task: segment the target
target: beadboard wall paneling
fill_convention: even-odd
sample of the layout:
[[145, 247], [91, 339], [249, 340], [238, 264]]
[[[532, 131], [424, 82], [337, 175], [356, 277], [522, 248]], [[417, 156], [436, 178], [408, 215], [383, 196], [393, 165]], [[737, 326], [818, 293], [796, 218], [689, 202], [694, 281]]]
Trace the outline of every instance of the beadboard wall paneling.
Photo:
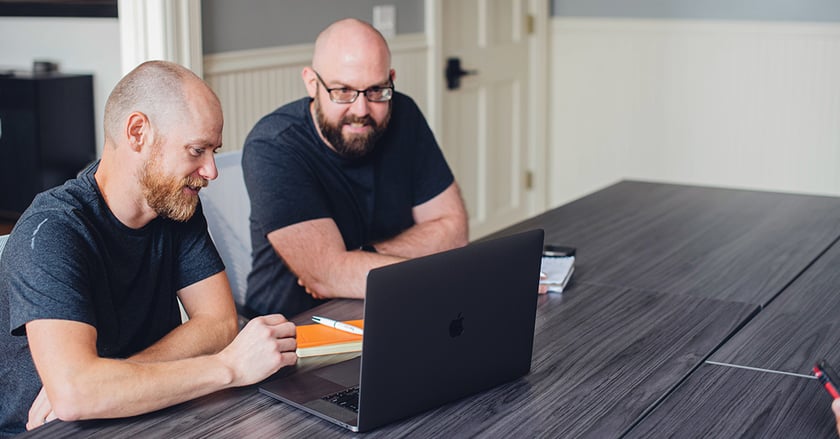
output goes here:
[[[288, 46], [220, 53], [205, 56], [204, 71], [205, 79], [219, 96], [225, 117], [223, 140], [226, 150], [240, 150], [248, 133], [260, 118], [282, 105], [305, 96], [306, 92], [301, 77], [301, 70], [310, 63], [314, 44]], [[389, 43], [392, 53], [392, 65], [396, 72], [395, 86], [398, 90], [411, 96], [425, 113], [428, 100], [426, 63], [428, 50], [428, 45], [423, 34], [396, 35]]]

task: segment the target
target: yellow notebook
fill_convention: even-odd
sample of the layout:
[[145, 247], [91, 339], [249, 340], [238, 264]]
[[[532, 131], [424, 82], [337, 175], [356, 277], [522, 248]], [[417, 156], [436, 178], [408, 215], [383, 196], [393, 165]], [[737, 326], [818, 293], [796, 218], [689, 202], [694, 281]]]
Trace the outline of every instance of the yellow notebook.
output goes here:
[[[320, 324], [297, 325], [297, 348], [296, 353], [298, 357], [303, 357], [361, 351], [362, 347], [362, 335], [353, 334]], [[350, 320], [344, 322], [363, 329], [363, 320]]]

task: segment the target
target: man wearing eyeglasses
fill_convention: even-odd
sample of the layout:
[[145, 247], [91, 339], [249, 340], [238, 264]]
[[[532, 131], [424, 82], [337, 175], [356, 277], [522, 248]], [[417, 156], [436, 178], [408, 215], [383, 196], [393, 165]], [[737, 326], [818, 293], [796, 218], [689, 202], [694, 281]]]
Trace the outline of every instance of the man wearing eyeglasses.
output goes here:
[[254, 264], [248, 279], [245, 311], [256, 315], [281, 312], [292, 316], [331, 297], [364, 298], [367, 272], [373, 268], [467, 244], [467, 215], [457, 184], [428, 125], [416, 104], [407, 96], [395, 91], [395, 73], [390, 64], [390, 51], [384, 38], [369, 23], [347, 18], [332, 24], [317, 37], [311, 67], [304, 68], [301, 74], [309, 96], [281, 107], [259, 121], [245, 140], [242, 165], [251, 203], [251, 232]]

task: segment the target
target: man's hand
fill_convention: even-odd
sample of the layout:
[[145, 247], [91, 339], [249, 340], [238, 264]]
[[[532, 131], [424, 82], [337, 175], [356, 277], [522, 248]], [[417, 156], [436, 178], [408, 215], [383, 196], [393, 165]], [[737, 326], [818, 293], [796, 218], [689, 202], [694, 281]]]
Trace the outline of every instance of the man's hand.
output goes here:
[[[281, 315], [269, 315], [253, 319], [226, 347], [216, 354], [200, 354], [185, 358], [135, 361], [131, 358], [117, 359], [99, 357], [96, 348], [96, 328], [84, 323], [64, 320], [40, 319], [30, 321], [26, 325], [32, 356], [46, 390], [33, 404], [29, 420], [30, 429], [53, 417], [69, 421], [132, 416], [156, 410], [199, 397], [226, 388], [253, 384], [268, 377], [283, 367], [296, 363], [295, 326]], [[64, 337], [53, 337], [60, 332]]]
[[836, 399], [832, 402], [831, 407], [833, 412], [834, 412], [836, 420], [836, 428], [839, 436], [840, 434], [840, 399]]
[[26, 428], [27, 430], [31, 430], [40, 426], [52, 420], [57, 418], [48, 399], [45, 389], [42, 387], [38, 395], [30, 408]]
[[313, 297], [315, 299], [324, 299], [324, 297], [319, 296], [317, 293], [311, 290], [305, 285], [303, 280], [300, 278], [298, 278], [298, 282], [297, 280], [298, 285], [304, 288], [306, 293]]
[[295, 353], [296, 345], [296, 332], [295, 325], [279, 314], [255, 317], [246, 325], [229, 346], [224, 349], [219, 355], [222, 360], [234, 373], [233, 386], [239, 386], [250, 385], [265, 379], [283, 367], [295, 364], [298, 358]]
[[[538, 287], [538, 294], [543, 295], [541, 294], [545, 294], [548, 292], [549, 286], [545, 284], [539, 284]], [[544, 272], [540, 272], [540, 278], [539, 276], [540, 281], [542, 281], [547, 280], [547, 276]]]

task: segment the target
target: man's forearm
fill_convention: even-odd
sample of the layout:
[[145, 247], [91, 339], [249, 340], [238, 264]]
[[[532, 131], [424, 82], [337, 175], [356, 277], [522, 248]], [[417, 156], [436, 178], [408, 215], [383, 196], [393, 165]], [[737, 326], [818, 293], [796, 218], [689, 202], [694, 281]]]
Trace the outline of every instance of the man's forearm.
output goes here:
[[155, 362], [137, 363], [126, 360], [111, 360], [103, 359], [99, 367], [92, 368], [87, 372], [74, 377], [73, 394], [62, 393], [59, 389], [58, 394], [48, 393], [49, 399], [58, 418], [66, 421], [71, 420], [124, 417], [142, 414], [196, 398], [230, 386], [232, 380], [230, 371], [225, 369], [210, 357], [206, 356], [169, 362]]
[[[280, 368], [295, 363], [295, 327], [279, 314], [253, 318], [233, 341], [219, 353], [171, 361], [145, 362], [100, 358], [91, 343], [95, 342], [95, 329], [85, 324], [60, 321], [34, 321], [27, 324], [27, 331], [35, 342], [30, 344], [35, 362], [43, 381], [52, 410], [62, 420], [123, 417], [144, 413], [185, 401], [228, 387], [252, 384], [274, 373]], [[61, 328], [68, 333], [69, 342], [64, 345], [49, 336]]]
[[457, 220], [441, 219], [414, 225], [394, 238], [375, 244], [376, 253], [361, 251], [347, 251], [334, 259], [323, 263], [319, 270], [314, 271], [310, 274], [301, 276], [301, 283], [315, 298], [364, 298], [366, 287], [367, 273], [372, 269], [402, 261], [408, 259], [423, 256], [466, 245], [467, 241], [465, 228], [458, 225]]
[[458, 219], [443, 218], [415, 225], [391, 239], [374, 244], [375, 249], [379, 253], [406, 258], [413, 258], [427, 255], [459, 247], [466, 245], [468, 241], [466, 229]]
[[323, 264], [330, 269], [314, 271], [311, 275], [301, 276], [300, 281], [309, 293], [318, 298], [352, 298], [361, 299], [365, 296], [367, 273], [372, 269], [402, 261], [403, 258], [357, 250], [345, 252], [328, 263]]
[[167, 361], [217, 353], [231, 342], [237, 334], [238, 328], [237, 316], [227, 278], [223, 271], [184, 288], [177, 293], [190, 319], [177, 327], [153, 345], [142, 351], [133, 355], [130, 360], [141, 362], [158, 361]]
[[332, 218], [323, 218], [297, 223], [271, 232], [267, 236], [275, 250], [297, 276], [301, 285], [315, 298], [364, 298], [367, 274], [372, 269], [407, 259], [426, 255], [466, 245], [468, 241], [467, 215], [457, 185], [453, 184], [433, 199], [413, 208], [412, 215], [416, 224], [393, 238], [373, 244], [377, 253], [355, 250], [347, 251], [339, 229]]
[[169, 361], [216, 353], [229, 344], [236, 334], [237, 326], [236, 315], [227, 321], [201, 316], [196, 316], [176, 328], [156, 343], [144, 350], [133, 355], [128, 359], [138, 362], [148, 362]]
[[463, 246], [468, 243], [468, 216], [457, 184], [453, 182], [448, 188], [430, 200], [416, 206], [411, 210], [415, 225], [393, 238], [377, 243], [373, 243], [377, 252], [407, 258], [413, 258], [427, 255]]

